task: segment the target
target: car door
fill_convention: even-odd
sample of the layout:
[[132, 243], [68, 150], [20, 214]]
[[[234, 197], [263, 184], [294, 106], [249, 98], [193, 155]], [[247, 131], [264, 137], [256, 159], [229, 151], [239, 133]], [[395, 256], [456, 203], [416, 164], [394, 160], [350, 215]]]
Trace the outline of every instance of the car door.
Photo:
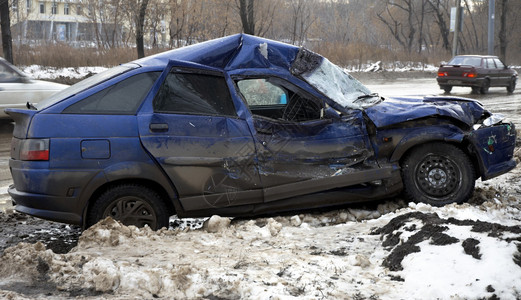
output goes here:
[[486, 61], [487, 74], [490, 80], [490, 86], [497, 86], [501, 84], [501, 81], [499, 71], [496, 66], [493, 58], [487, 58]]
[[254, 161], [255, 155], [255, 147], [249, 126], [246, 121], [238, 117], [225, 77], [221, 72], [205, 68], [179, 66], [183, 63], [172, 62], [161, 75], [162, 82], [153, 99], [149, 99], [138, 115], [140, 136], [143, 145], [157, 161], [173, 183], [177, 191], [179, 199], [185, 210], [197, 210], [241, 205], [262, 202], [262, 192], [258, 174]]
[[355, 110], [342, 116], [323, 101], [314, 97], [296, 86], [278, 78], [249, 78], [236, 80], [237, 87], [253, 115], [259, 172], [264, 189], [264, 197], [266, 202], [352, 185], [378, 178], [377, 165], [374, 160], [374, 153], [370, 147], [361, 111]]
[[499, 85], [503, 86], [507, 86], [510, 82], [512, 77], [510, 71], [500, 59], [494, 57], [494, 61], [496, 65], [497, 69], [498, 79]]

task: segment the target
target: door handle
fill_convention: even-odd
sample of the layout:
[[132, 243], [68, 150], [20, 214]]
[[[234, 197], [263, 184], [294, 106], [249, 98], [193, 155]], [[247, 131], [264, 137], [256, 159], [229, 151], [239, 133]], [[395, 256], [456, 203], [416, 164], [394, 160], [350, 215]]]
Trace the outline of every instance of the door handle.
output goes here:
[[166, 132], [170, 129], [169, 128], [168, 124], [164, 123], [151, 123], [149, 126], [150, 131], [155, 132]]

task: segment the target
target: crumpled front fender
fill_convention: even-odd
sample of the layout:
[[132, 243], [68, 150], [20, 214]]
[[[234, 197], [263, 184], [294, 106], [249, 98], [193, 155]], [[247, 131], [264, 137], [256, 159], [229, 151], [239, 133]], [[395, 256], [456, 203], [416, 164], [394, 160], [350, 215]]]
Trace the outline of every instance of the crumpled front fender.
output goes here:
[[459, 128], [453, 125], [447, 125], [441, 126], [422, 127], [411, 131], [400, 140], [396, 146], [394, 151], [391, 156], [390, 161], [392, 162], [400, 160], [405, 153], [414, 146], [428, 142], [437, 141], [452, 142], [461, 143], [465, 137], [465, 133]]

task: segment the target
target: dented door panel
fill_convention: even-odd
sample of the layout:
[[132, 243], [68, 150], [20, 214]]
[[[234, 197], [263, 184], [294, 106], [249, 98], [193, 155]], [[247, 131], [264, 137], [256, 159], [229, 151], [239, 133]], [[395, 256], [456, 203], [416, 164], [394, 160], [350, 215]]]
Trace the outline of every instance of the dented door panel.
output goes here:
[[[256, 139], [258, 143], [258, 157], [261, 180], [265, 189], [297, 182], [313, 181], [313, 185], [319, 183], [316, 179], [332, 177], [347, 174], [354, 177], [360, 172], [372, 169], [379, 169], [374, 159], [374, 153], [370, 146], [360, 111], [357, 111], [350, 116], [342, 119], [321, 119], [298, 123], [281, 121], [255, 116], [254, 121], [256, 129]], [[364, 178], [360, 181], [352, 182], [346, 181], [345, 186], [363, 182]], [[272, 196], [268, 200], [275, 200], [280, 197]], [[324, 186], [324, 189], [317, 188], [317, 192], [331, 187]]]

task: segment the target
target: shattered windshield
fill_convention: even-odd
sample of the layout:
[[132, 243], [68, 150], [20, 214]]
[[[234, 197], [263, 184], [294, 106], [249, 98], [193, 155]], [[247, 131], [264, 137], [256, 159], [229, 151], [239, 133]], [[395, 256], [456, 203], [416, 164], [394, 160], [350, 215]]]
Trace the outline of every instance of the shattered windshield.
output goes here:
[[361, 109], [372, 106], [380, 102], [381, 98], [377, 94], [373, 93], [361, 83], [342, 69], [323, 57], [306, 49], [301, 48], [296, 58], [291, 67], [291, 73], [302, 78], [308, 83], [328, 97], [344, 107], [355, 109]]

